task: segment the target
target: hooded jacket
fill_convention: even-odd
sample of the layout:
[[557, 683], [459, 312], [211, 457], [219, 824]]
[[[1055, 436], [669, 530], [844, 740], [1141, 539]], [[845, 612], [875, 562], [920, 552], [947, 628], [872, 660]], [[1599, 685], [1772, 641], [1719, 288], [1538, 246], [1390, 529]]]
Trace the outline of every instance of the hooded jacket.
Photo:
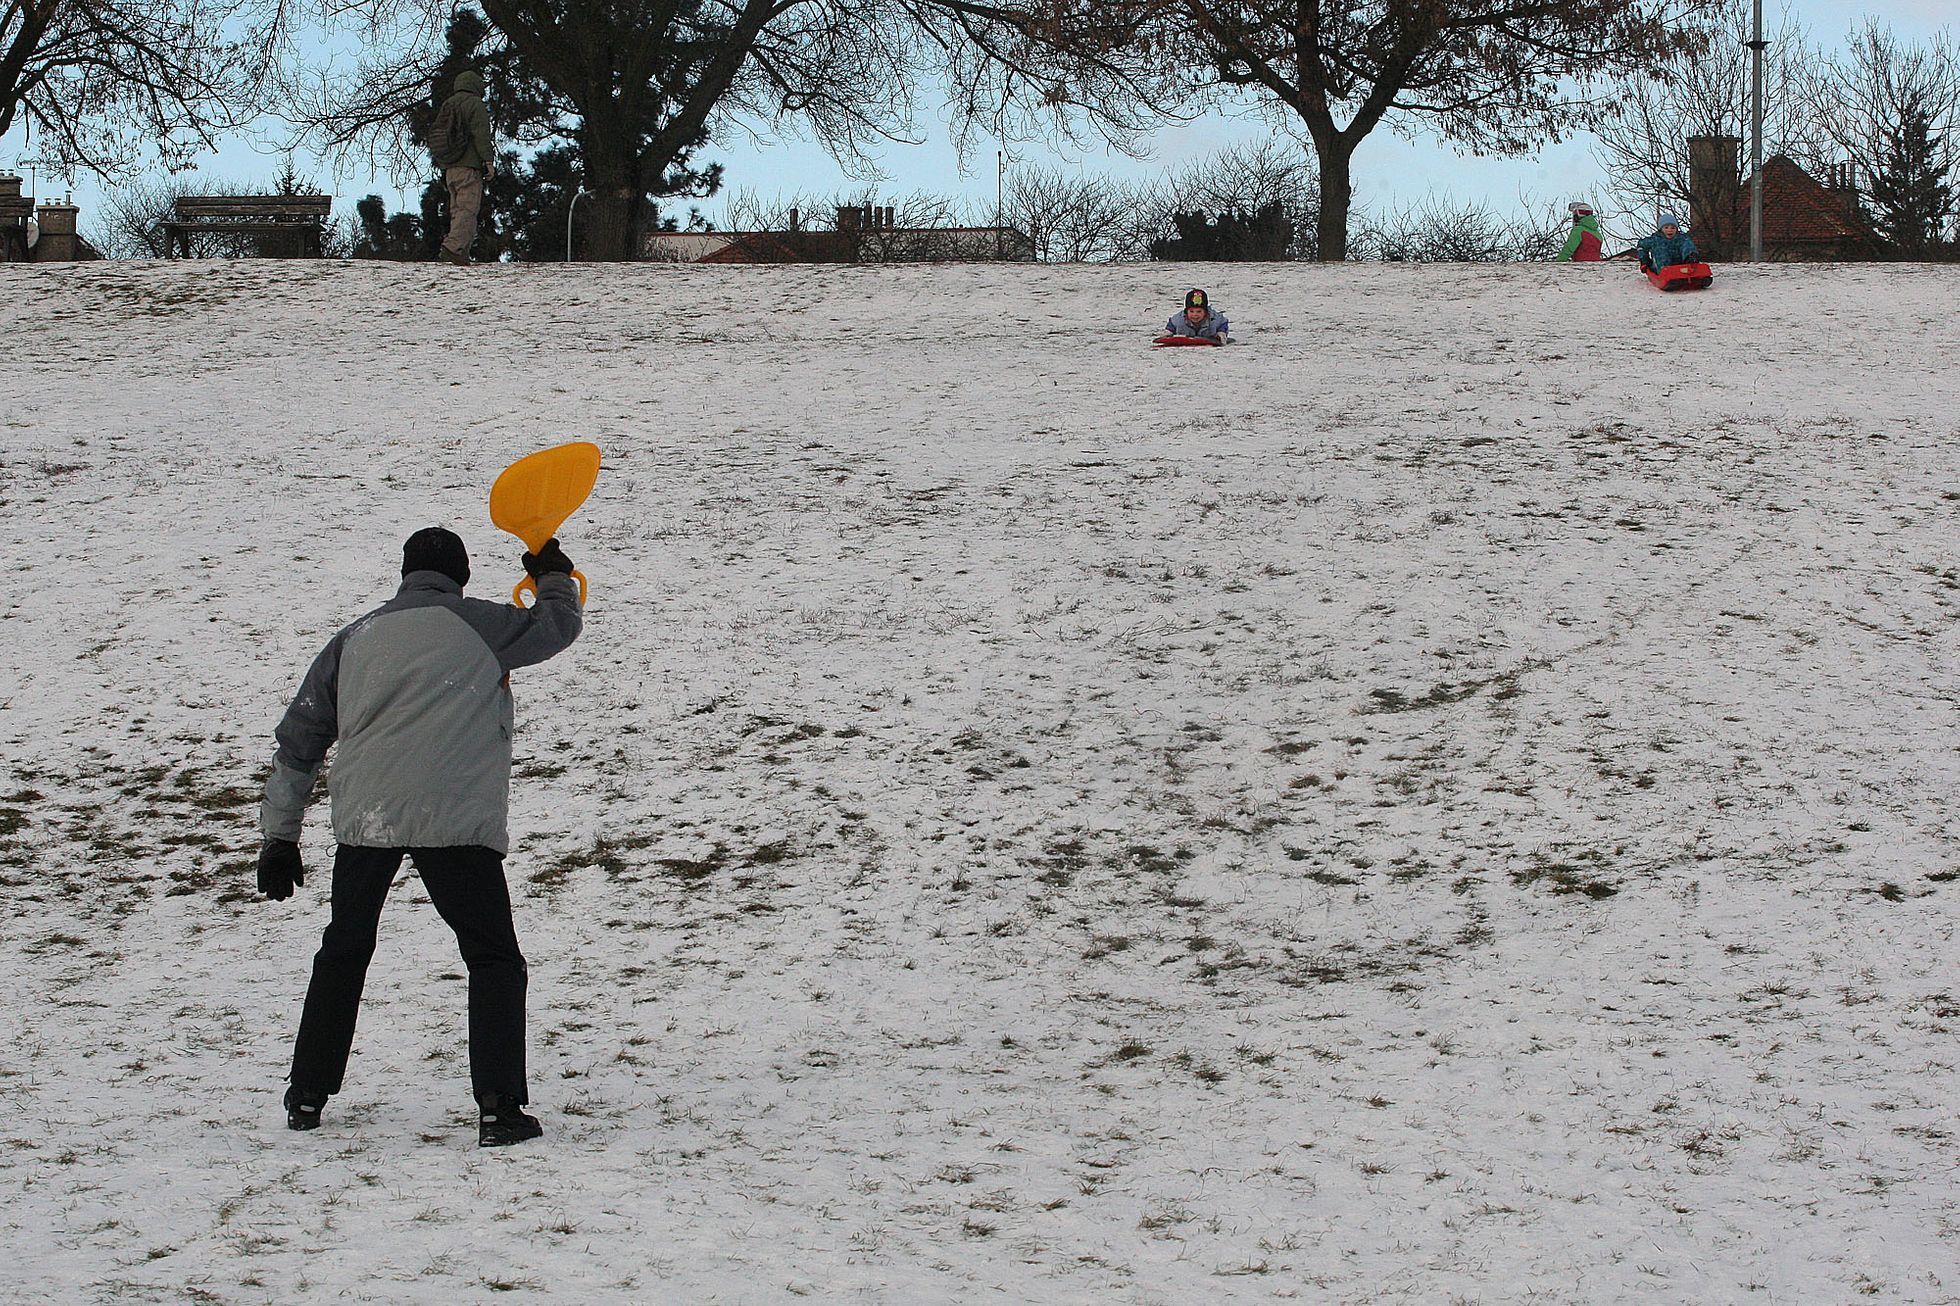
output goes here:
[[573, 643], [583, 627], [576, 580], [559, 573], [539, 579], [537, 603], [531, 609], [467, 598], [456, 581], [438, 571], [407, 573], [395, 598], [340, 631], [317, 656], [275, 733], [278, 745], [261, 809], [263, 836], [297, 843], [308, 794], [331, 746], [339, 747], [328, 781], [335, 838], [340, 844], [390, 848], [480, 846], [508, 852], [507, 820], [514, 712], [508, 672], [545, 661]]
[[484, 81], [479, 73], [467, 70], [457, 75], [452, 93], [438, 111], [438, 116], [454, 105], [459, 116], [459, 130], [468, 142], [463, 155], [446, 166], [483, 169], [493, 156], [492, 126], [482, 99]]
[[1599, 220], [1595, 214], [1582, 214], [1575, 219], [1572, 230], [1563, 248], [1556, 261], [1600, 261], [1602, 256], [1602, 245]]
[[1671, 238], [1659, 232], [1645, 238], [1637, 243], [1643, 262], [1650, 266], [1657, 268], [1695, 262], [1699, 256], [1694, 242], [1685, 230], [1679, 230], [1677, 235]]

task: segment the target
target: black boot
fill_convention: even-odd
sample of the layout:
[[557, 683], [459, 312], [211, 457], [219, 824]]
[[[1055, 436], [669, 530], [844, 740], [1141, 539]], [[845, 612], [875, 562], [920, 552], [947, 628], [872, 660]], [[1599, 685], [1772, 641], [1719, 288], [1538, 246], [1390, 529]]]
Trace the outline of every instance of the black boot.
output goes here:
[[321, 1122], [321, 1112], [328, 1098], [328, 1094], [291, 1086], [286, 1091], [284, 1097], [288, 1129], [295, 1131], [308, 1131], [318, 1128]]
[[540, 1137], [543, 1131], [539, 1121], [522, 1110], [522, 1104], [512, 1095], [486, 1092], [480, 1098], [479, 1147], [502, 1147]]

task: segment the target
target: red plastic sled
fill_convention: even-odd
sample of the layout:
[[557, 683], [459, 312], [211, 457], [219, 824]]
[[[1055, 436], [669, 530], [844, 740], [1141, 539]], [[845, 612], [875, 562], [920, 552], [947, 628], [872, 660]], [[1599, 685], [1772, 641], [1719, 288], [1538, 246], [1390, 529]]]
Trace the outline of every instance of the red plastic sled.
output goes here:
[[1175, 335], [1168, 335], [1155, 338], [1154, 345], [1161, 347], [1203, 346], [1216, 347], [1219, 342], [1207, 338]]
[[1680, 291], [1706, 289], [1712, 282], [1712, 271], [1706, 263], [1674, 264], [1645, 274], [1654, 286], [1663, 291]]

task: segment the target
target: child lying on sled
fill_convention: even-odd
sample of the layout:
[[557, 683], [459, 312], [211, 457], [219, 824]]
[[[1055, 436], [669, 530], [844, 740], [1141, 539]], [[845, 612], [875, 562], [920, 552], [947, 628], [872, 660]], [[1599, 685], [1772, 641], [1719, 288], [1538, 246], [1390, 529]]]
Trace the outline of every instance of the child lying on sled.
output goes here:
[[1205, 290], [1193, 289], [1187, 293], [1183, 312], [1170, 318], [1167, 322], [1165, 332], [1167, 336], [1196, 337], [1221, 346], [1228, 344], [1229, 323], [1225, 314], [1211, 308]]

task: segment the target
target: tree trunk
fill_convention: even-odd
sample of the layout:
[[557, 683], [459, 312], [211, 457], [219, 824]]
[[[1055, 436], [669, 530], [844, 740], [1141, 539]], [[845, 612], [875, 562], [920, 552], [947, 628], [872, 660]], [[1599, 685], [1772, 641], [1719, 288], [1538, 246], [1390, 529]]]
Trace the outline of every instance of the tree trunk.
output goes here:
[[1348, 228], [1352, 199], [1351, 162], [1354, 145], [1340, 136], [1325, 140], [1315, 139], [1319, 176], [1319, 204], [1317, 230], [1318, 259], [1323, 262], [1344, 262], [1348, 255]]
[[597, 261], [630, 261], [640, 257], [636, 245], [638, 193], [634, 184], [638, 174], [631, 136], [623, 131], [607, 130], [610, 125], [595, 117], [588, 117], [580, 134], [586, 197], [578, 203], [574, 220], [573, 245], [579, 259]]
[[639, 252], [633, 248], [633, 211], [635, 198], [630, 187], [608, 185], [594, 179], [588, 182], [587, 195], [577, 206], [573, 244], [579, 259], [594, 261], [632, 261]]

